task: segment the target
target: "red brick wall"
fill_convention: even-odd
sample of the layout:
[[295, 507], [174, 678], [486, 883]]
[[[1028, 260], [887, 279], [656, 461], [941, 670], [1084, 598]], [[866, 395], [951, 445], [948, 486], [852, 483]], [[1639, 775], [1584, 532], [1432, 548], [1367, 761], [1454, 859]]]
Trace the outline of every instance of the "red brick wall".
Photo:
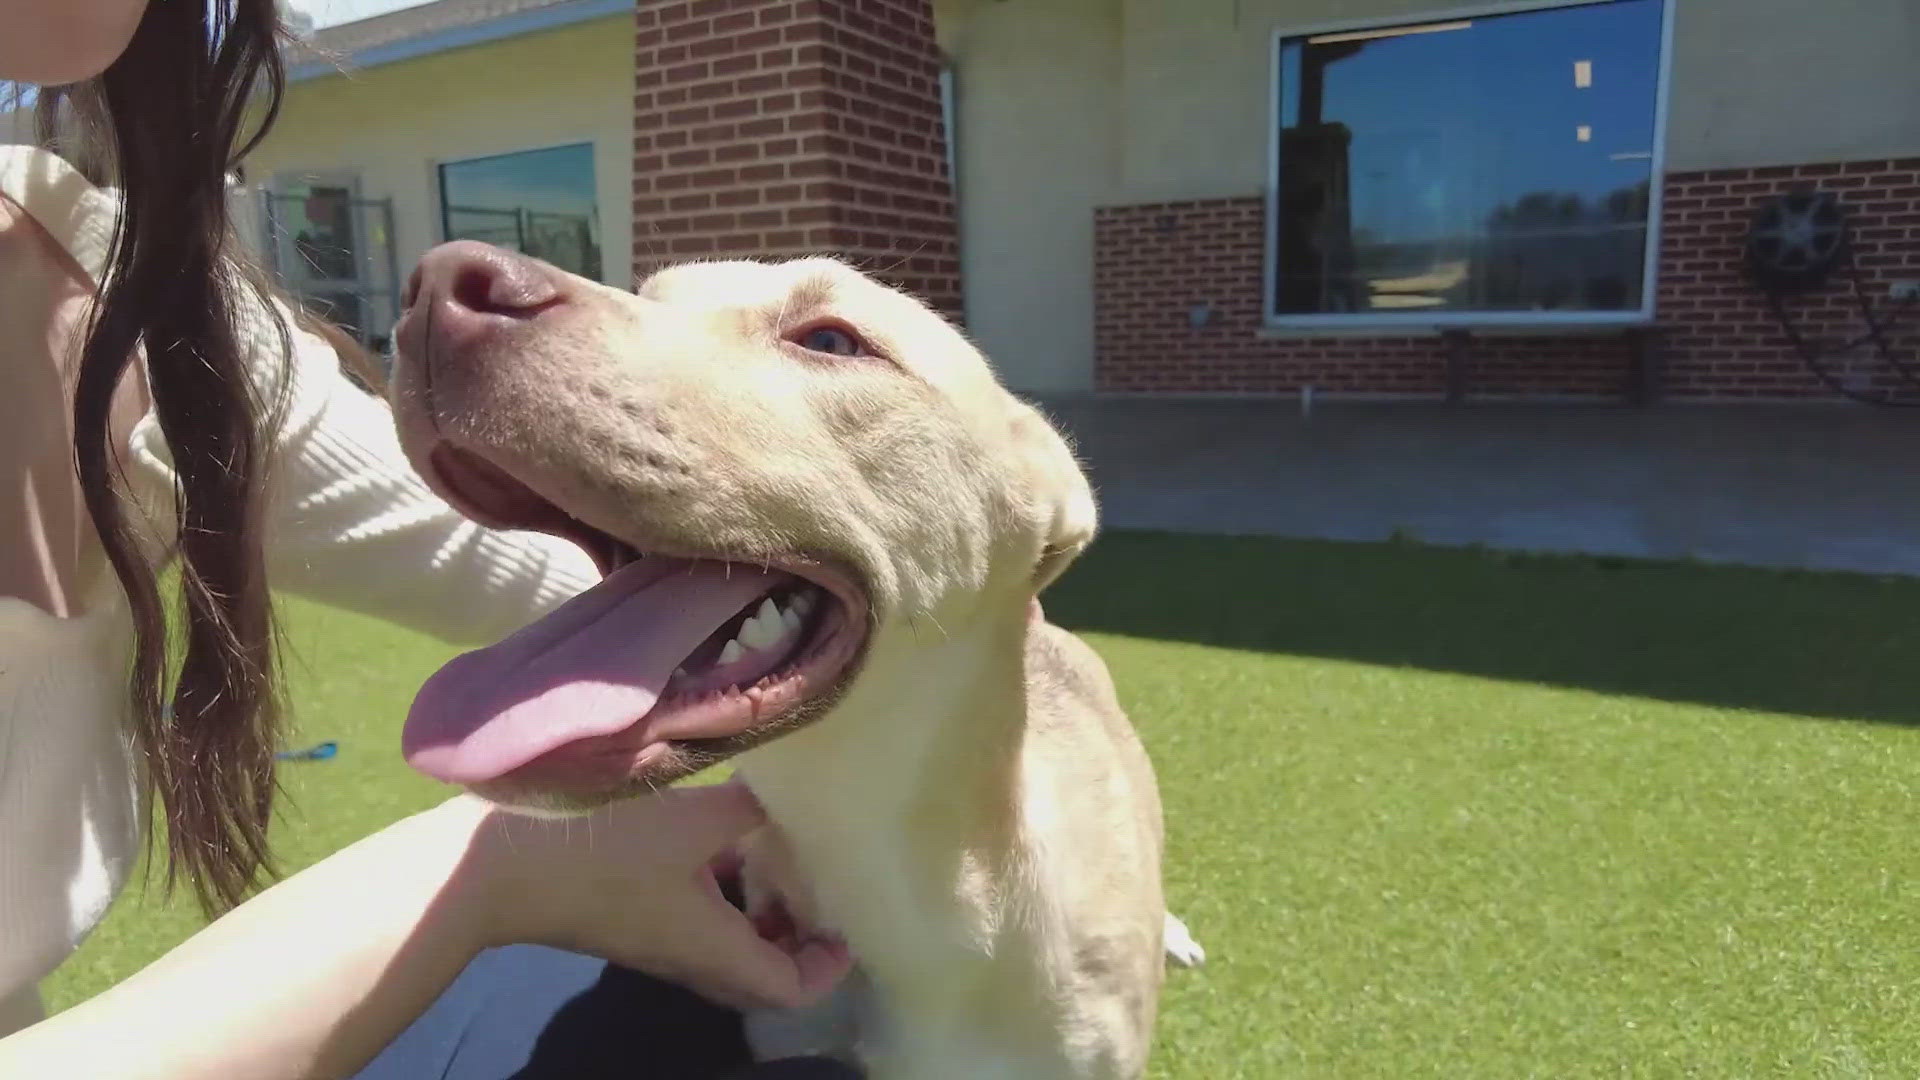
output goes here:
[[634, 258], [636, 279], [669, 262], [727, 257], [781, 257], [821, 253], [839, 254], [921, 295], [939, 309], [957, 314], [960, 298], [957, 228], [946, 162], [939, 80], [941, 59], [934, 37], [932, 0], [639, 0], [636, 11]]
[[[1105, 391], [1188, 392], [1287, 392], [1308, 383], [1330, 392], [1430, 394], [1445, 388], [1443, 344], [1434, 336], [1261, 338], [1264, 204], [1259, 196], [1205, 201], [1100, 208], [1095, 217], [1096, 388]], [[1920, 278], [1920, 158], [1677, 174], [1667, 178], [1656, 311], [1665, 335], [1666, 391], [1673, 396], [1734, 398], [1829, 396], [1802, 364], [1759, 295], [1745, 284], [1741, 264], [1747, 219], [1762, 198], [1794, 187], [1816, 185], [1837, 191], [1850, 211], [1856, 255], [1872, 297], [1884, 301], [1890, 281]], [[1630, 355], [1620, 338], [1542, 337], [1492, 337], [1475, 343], [1470, 375], [1473, 392], [1505, 394], [1616, 394], [1628, 379]], [[1830, 340], [1852, 337], [1864, 330], [1848, 287], [1837, 280], [1820, 293], [1789, 302], [1806, 335]], [[1219, 310], [1215, 323], [1195, 329], [1188, 311], [1203, 300]], [[1875, 364], [1856, 366], [1881, 386], [1897, 385]], [[1908, 334], [1904, 343], [1910, 356], [1920, 335]]]

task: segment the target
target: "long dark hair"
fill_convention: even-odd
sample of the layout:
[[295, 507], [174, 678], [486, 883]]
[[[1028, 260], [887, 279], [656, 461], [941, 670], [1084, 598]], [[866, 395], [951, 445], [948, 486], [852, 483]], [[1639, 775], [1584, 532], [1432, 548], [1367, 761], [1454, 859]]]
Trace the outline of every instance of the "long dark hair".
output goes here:
[[[284, 82], [276, 0], [151, 0], [125, 53], [94, 81], [43, 91], [37, 107], [42, 139], [123, 189], [103, 291], [88, 328], [74, 396], [74, 460], [88, 513], [129, 602], [136, 635], [130, 685], [133, 736], [165, 815], [168, 886], [184, 875], [210, 913], [237, 904], [271, 867], [266, 835], [275, 791], [273, 757], [278, 727], [272, 618], [258, 521], [264, 463], [258, 424], [269, 403], [258, 401], [236, 315], [242, 290], [257, 289], [232, 250], [224, 179], [273, 123]], [[129, 513], [109, 423], [114, 392], [142, 348], [153, 405], [176, 471], [175, 535], [154, 538], [178, 556], [177, 639], [169, 638], [168, 605], [143, 547], [147, 521]], [[264, 328], [285, 343], [286, 327]]]

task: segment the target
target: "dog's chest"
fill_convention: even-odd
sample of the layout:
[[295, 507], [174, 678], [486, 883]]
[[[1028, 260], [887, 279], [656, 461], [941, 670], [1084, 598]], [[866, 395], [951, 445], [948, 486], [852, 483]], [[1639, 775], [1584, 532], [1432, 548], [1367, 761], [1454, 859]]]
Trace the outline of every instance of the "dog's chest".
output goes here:
[[830, 1056], [861, 1067], [868, 1080], [977, 1080], [983, 1076], [1012, 1080], [1062, 1080], [1074, 1074], [1064, 1063], [1047, 1055], [1026, 1053], [984, 1038], [982, 1032], [959, 1016], [940, 1023], [888, 1011], [864, 972], [856, 971], [826, 1000], [808, 1009], [748, 1014], [745, 1031], [755, 1059], [763, 1062], [798, 1056]]
[[988, 1012], [997, 1015], [1009, 1005], [1006, 994], [993, 992], [998, 970], [990, 943], [996, 935], [990, 898], [970, 868], [935, 888], [897, 867], [894, 873], [847, 874], [828, 857], [808, 863], [821, 874], [803, 874], [792, 849], [776, 831], [755, 836], [746, 862], [749, 912], [779, 903], [803, 934], [825, 930], [843, 935], [861, 966], [828, 999], [808, 1009], [751, 1014], [747, 1020], [747, 1036], [758, 1061], [805, 1055], [833, 1056], [862, 1066], [870, 1080], [943, 1080], [948, 1077], [1047, 1078], [1070, 1075], [1055, 1062], [1039, 1060], [1000, 1044], [995, 1035], [1013, 1035], [1002, 1018], [981, 1014], [982, 1001], [994, 1002]]

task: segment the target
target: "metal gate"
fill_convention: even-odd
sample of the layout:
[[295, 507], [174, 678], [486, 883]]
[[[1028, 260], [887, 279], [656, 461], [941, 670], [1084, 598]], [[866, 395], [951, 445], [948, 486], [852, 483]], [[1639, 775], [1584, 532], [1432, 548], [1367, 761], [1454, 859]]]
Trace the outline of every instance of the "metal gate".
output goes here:
[[266, 260], [282, 286], [314, 314], [343, 328], [378, 356], [387, 354], [392, 329], [400, 314], [400, 289], [394, 245], [394, 215], [391, 199], [362, 199], [346, 184], [311, 183], [294, 190], [261, 192]]

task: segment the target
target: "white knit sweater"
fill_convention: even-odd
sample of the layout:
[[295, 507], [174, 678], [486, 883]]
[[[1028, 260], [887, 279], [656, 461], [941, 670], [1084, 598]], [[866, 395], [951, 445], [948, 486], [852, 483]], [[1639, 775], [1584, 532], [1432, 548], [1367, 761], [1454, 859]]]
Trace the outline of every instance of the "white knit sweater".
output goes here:
[[[418, 481], [403, 457], [387, 407], [344, 379], [335, 353], [320, 338], [294, 330], [290, 363], [280, 357], [263, 311], [256, 306], [242, 312], [263, 400], [287, 402], [272, 426], [266, 551], [273, 586], [424, 630], [461, 645], [495, 640], [592, 584], [598, 576], [585, 556], [568, 543], [532, 534], [488, 532], [465, 520]], [[101, 917], [138, 856], [144, 800], [126, 736], [125, 689], [132, 630], [117, 583], [110, 574], [91, 585], [91, 604], [75, 618], [57, 618], [20, 599], [0, 597], [0, 1036], [38, 1016], [34, 984], [70, 954]], [[57, 157], [28, 147], [0, 146], [0, 193], [24, 207], [98, 283], [113, 219], [113, 197], [93, 187]], [[150, 508], [170, 506], [172, 470], [156, 421], [150, 414], [134, 428], [127, 463], [136, 498]]]

